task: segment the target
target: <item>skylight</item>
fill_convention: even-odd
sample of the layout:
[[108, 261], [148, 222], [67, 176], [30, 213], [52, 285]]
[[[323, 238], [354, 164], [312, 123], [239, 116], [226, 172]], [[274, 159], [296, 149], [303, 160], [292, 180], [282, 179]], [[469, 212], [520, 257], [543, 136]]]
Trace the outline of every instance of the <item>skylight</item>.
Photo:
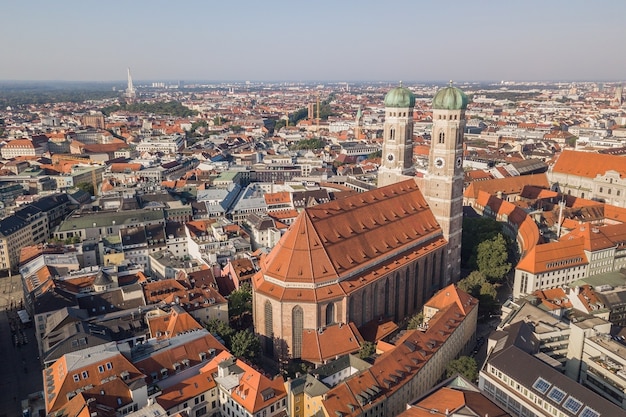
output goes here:
[[558, 404], [560, 404], [566, 396], [566, 393], [557, 387], [555, 385], [550, 391], [548, 394], [548, 398], [549, 398]]
[[587, 406], [585, 406], [579, 417], [600, 417], [600, 413], [599, 413], [596, 411]]
[[581, 409], [583, 404], [578, 400], [571, 396], [567, 398], [563, 404], [563, 407], [567, 410], [575, 414]]
[[532, 388], [538, 391], [543, 394], [547, 392], [551, 385], [549, 382], [544, 379], [540, 377], [539, 376], [533, 385]]

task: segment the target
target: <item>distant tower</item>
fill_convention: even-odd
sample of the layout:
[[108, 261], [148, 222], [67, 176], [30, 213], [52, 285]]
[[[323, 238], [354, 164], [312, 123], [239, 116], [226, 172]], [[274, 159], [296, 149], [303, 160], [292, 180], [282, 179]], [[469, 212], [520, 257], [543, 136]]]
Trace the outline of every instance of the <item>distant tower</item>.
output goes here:
[[451, 84], [437, 92], [432, 101], [433, 119], [428, 169], [424, 177], [417, 179], [419, 186], [442, 230], [444, 236], [448, 242], [448, 246], [443, 273], [445, 285], [451, 282], [456, 282], [460, 277], [460, 265], [463, 210], [463, 141], [465, 126], [465, 112], [468, 102], [467, 95]]
[[127, 70], [127, 88], [125, 92], [125, 97], [126, 97], [128, 101], [133, 101], [136, 97], [136, 92], [133, 83], [130, 71], [130, 67]]
[[414, 173], [413, 166], [413, 144], [412, 140], [413, 132], [413, 111], [415, 103], [415, 97], [410, 90], [401, 85], [388, 92], [384, 99], [385, 115], [383, 138], [382, 160], [378, 172], [378, 187], [389, 185], [406, 179]]
[[355, 123], [355, 140], [359, 140], [361, 135], [362, 117], [362, 113], [361, 106], [359, 106], [356, 116]]
[[618, 106], [621, 106], [623, 103], [623, 85], [619, 85], [615, 90], [614, 101]]

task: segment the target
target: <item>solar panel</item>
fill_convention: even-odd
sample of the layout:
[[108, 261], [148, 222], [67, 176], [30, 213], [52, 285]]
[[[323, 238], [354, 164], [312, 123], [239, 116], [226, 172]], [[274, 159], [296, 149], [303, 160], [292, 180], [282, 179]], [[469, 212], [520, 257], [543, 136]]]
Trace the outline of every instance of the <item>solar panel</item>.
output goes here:
[[545, 394], [549, 388], [550, 388], [551, 384], [539, 376], [531, 388], [533, 388], [543, 394]]
[[578, 400], [571, 396], [567, 398], [563, 404], [563, 406], [566, 410], [570, 411], [575, 414], [581, 409], [583, 404]]
[[579, 417], [600, 417], [600, 413], [599, 413], [596, 411], [587, 406], [585, 406]]
[[566, 393], [557, 387], [555, 385], [550, 391], [548, 394], [548, 398], [549, 398], [558, 404], [562, 402], [566, 395]]

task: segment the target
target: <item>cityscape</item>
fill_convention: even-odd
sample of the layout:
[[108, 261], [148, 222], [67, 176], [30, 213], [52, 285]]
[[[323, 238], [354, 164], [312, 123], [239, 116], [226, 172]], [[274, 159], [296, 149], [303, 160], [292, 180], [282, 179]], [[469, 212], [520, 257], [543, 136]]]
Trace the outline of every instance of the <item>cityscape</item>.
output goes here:
[[0, 378], [0, 417], [427, 417], [436, 416], [603, 417], [626, 416], [626, 95], [623, 75], [626, 59], [616, 46], [625, 35], [626, 4], [609, 0], [506, 3], [477, 0], [455, 4], [400, 1], [395, 4], [320, 1], [306, 6], [278, 0], [263, 2], [110, 2], [97, 7], [73, 0], [58, 4], [36, 1], [0, 5], [5, 21], [1, 27], [0, 119], [0, 351], [5, 359]]

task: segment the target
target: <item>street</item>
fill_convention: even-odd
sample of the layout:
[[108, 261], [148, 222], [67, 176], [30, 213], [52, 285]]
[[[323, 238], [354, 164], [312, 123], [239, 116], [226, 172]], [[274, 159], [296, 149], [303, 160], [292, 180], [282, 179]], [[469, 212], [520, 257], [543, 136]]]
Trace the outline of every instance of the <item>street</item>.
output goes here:
[[0, 355], [3, 359], [4, 365], [3, 370], [0, 374], [0, 417], [16, 417], [22, 415], [21, 402], [32, 393], [43, 390], [41, 369], [38, 359], [38, 351], [33, 327], [24, 328], [17, 315], [22, 299], [21, 279], [19, 275], [0, 278], [0, 329]]

